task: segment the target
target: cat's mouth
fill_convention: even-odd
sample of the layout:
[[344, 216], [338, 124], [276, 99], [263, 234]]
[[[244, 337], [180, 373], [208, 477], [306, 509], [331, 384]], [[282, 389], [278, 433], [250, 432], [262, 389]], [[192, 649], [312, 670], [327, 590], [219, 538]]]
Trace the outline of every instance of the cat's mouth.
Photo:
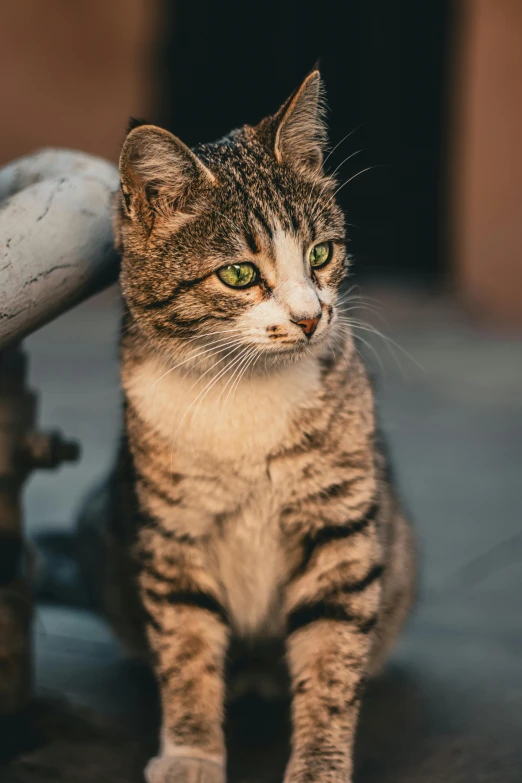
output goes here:
[[323, 329], [320, 333], [315, 334], [309, 339], [304, 340], [299, 338], [283, 337], [280, 339], [268, 342], [263, 341], [255, 344], [261, 354], [267, 356], [283, 358], [296, 357], [313, 353], [318, 348], [323, 346], [325, 342], [331, 334], [331, 329]]

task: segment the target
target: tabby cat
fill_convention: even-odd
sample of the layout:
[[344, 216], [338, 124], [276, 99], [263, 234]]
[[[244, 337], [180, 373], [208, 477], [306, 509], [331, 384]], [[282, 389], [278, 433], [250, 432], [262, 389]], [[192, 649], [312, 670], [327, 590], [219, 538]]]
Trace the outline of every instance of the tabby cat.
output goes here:
[[104, 601], [105, 610], [130, 648], [148, 650], [160, 689], [162, 708], [161, 748], [145, 769], [148, 783], [224, 783], [226, 757], [222, 727], [225, 696], [224, 672], [231, 641], [243, 638], [253, 650], [272, 640], [284, 640], [292, 697], [292, 746], [284, 783], [350, 783], [353, 744], [364, 680], [378, 669], [405, 619], [412, 600], [414, 574], [412, 536], [389, 482], [386, 463], [377, 443], [372, 389], [353, 342], [340, 320], [339, 289], [347, 268], [344, 219], [335, 197], [335, 181], [324, 172], [325, 128], [320, 74], [314, 70], [277, 113], [253, 127], [247, 125], [215, 143], [188, 148], [167, 130], [140, 123], [128, 132], [120, 157], [121, 191], [116, 198], [115, 235], [122, 258], [121, 283], [125, 307], [121, 340], [121, 373], [125, 399], [125, 433], [114, 478]]

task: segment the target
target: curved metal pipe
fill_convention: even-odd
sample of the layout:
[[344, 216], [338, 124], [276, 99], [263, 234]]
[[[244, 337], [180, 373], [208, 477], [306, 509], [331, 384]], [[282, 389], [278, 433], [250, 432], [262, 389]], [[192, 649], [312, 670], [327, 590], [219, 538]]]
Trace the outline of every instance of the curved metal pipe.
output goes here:
[[118, 273], [118, 257], [113, 245], [111, 225], [111, 199], [119, 184], [118, 170], [115, 166], [97, 157], [65, 150], [45, 150], [8, 165], [0, 171], [0, 252], [0, 349], [19, 340], [83, 299], [115, 281]]

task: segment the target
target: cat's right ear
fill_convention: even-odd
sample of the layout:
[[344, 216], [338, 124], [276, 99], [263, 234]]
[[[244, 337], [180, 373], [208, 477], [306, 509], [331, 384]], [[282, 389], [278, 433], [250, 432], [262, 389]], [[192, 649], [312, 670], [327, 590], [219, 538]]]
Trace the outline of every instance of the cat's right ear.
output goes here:
[[141, 125], [130, 130], [122, 147], [119, 164], [123, 204], [123, 208], [128, 215], [148, 224], [152, 225], [156, 214], [168, 215], [184, 209], [190, 198], [201, 186], [212, 185], [215, 181], [214, 175], [187, 146], [171, 133], [153, 125]]
[[320, 72], [316, 69], [307, 76], [301, 85], [282, 106], [276, 114], [262, 121], [257, 127], [258, 134], [271, 149], [278, 163], [288, 165], [306, 176], [314, 178], [322, 175], [323, 156], [327, 138], [326, 127], [324, 121], [324, 90]]

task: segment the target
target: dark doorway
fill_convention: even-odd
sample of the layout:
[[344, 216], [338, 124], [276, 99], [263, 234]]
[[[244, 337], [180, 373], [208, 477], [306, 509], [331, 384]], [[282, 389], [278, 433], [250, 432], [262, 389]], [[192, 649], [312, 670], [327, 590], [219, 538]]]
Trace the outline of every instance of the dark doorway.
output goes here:
[[337, 169], [340, 183], [346, 182], [339, 195], [346, 212], [356, 273], [360, 276], [408, 277], [431, 282], [442, 279], [446, 272], [440, 248], [441, 228], [443, 215], [445, 76], [449, 35], [449, 0], [346, 0], [340, 3], [333, 0], [266, 0], [262, 3], [203, 0], [165, 0], [165, 30], [160, 67], [160, 99], [157, 118], [189, 144], [215, 139], [245, 122], [254, 123], [277, 108], [318, 60], [327, 86], [331, 146], [336, 147], [328, 161], [329, 170]]

